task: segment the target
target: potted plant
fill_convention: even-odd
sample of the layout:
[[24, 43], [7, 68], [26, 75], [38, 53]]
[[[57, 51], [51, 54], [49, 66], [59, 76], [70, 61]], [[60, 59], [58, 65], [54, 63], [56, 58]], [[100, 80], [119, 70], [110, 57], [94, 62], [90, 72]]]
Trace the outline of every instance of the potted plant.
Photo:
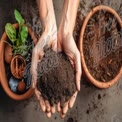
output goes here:
[[[13, 99], [17, 100], [21, 100], [29, 98], [33, 93], [33, 89], [30, 87], [29, 86], [27, 90], [26, 84], [28, 84], [27, 77], [25, 81], [24, 77], [26, 68], [27, 65], [31, 63], [31, 58], [32, 54], [30, 54], [32, 50], [33, 47], [32, 46], [33, 43], [36, 44], [37, 40], [34, 34], [30, 28], [26, 25], [25, 26], [25, 22], [19, 11], [15, 10], [14, 13], [16, 21], [19, 22], [12, 25], [11, 23], [7, 23], [5, 27], [5, 31], [3, 35], [2, 36], [0, 43], [0, 53], [1, 51], [0, 60], [0, 70], [1, 84], [6, 93]], [[10, 69], [6, 71], [6, 64], [7, 64], [9, 68], [7, 69]], [[9, 73], [9, 76], [6, 74]]]
[[122, 75], [122, 39], [121, 41], [122, 33], [122, 22], [118, 14], [111, 8], [107, 6], [101, 5], [92, 9], [86, 17], [83, 24], [80, 35], [79, 46], [80, 51], [81, 55], [81, 60], [84, 74], [89, 81], [97, 87], [100, 88], [107, 88], [113, 85], [119, 80]]

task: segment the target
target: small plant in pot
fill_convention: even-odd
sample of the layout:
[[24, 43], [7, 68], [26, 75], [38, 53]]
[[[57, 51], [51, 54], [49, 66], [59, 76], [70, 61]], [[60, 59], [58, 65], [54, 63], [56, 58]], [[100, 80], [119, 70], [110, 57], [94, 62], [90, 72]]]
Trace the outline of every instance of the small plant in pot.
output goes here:
[[[18, 31], [15, 27], [12, 27], [14, 26], [10, 23], [7, 23], [5, 27], [5, 31], [12, 45], [8, 48], [10, 52], [11, 51], [13, 51], [8, 53], [12, 55], [10, 56], [14, 55], [13, 56], [17, 55], [21, 55], [23, 56], [27, 55], [28, 51], [28, 47], [29, 46], [25, 45], [25, 41], [27, 40], [28, 34], [28, 30], [27, 26], [23, 25], [25, 24], [25, 22], [20, 13], [16, 10], [14, 12], [15, 18], [17, 21], [19, 25]], [[7, 59], [6, 57], [8, 57], [8, 55], [6, 55], [5, 54], [5, 59]], [[6, 61], [8, 62], [12, 61], [10, 60]], [[13, 50], [9, 49], [9, 48], [13, 48], [11, 49]]]
[[[5, 27], [5, 32], [2, 37], [1, 39], [0, 46], [1, 47], [0, 50], [1, 54], [0, 58], [1, 58], [0, 64], [1, 68], [0, 74], [2, 78], [1, 79], [3, 88], [8, 95], [12, 98], [16, 100], [21, 100], [25, 99], [29, 97], [33, 94], [33, 90], [31, 87], [31, 81], [30, 77], [31, 77], [30, 73], [30, 69], [32, 52], [33, 47], [37, 40], [34, 34], [30, 28], [25, 25], [25, 21], [19, 12], [20, 11], [15, 10], [14, 12], [15, 18], [18, 23], [12, 25], [11, 23], [7, 23]], [[9, 68], [6, 68], [7, 67]]]

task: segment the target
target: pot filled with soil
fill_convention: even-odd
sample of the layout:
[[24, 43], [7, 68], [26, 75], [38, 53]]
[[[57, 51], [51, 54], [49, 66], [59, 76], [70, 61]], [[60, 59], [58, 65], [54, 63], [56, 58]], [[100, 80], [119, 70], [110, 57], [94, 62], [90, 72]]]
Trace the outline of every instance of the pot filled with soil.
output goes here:
[[18, 23], [14, 24], [7, 23], [5, 27], [5, 31], [3, 35], [2, 36], [0, 43], [0, 68], [1, 66], [0, 70], [1, 84], [4, 90], [7, 94], [10, 97], [15, 100], [23, 100], [28, 98], [32, 96], [34, 92], [34, 91], [31, 87], [31, 75], [30, 70], [32, 55], [32, 50], [34, 46], [34, 45], [37, 41], [37, 40], [34, 34], [30, 28], [25, 25], [24, 20], [21, 15], [17, 10], [14, 11], [15, 17]]
[[62, 107], [63, 107], [64, 103], [67, 102], [76, 91], [75, 76], [75, 71], [66, 55], [62, 52], [56, 52], [46, 46], [44, 48], [44, 52], [45, 54], [43, 58], [38, 64], [38, 78], [37, 87], [44, 99], [48, 100], [49, 101], [51, 106], [60, 102]]
[[122, 75], [122, 22], [118, 14], [111, 8], [107, 6], [101, 5], [92, 9], [86, 17], [83, 24], [80, 35], [79, 47], [81, 55], [81, 60], [84, 73], [87, 79], [93, 84], [97, 87], [102, 88], [107, 88], [113, 85], [119, 80]]

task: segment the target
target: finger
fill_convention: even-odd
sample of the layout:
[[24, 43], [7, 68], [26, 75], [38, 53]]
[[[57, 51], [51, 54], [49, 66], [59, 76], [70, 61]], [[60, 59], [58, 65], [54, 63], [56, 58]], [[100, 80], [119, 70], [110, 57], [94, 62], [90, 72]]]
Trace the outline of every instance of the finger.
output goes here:
[[50, 118], [51, 118], [52, 114], [51, 112], [46, 112], [47, 117]]
[[75, 60], [76, 74], [76, 82], [77, 90], [80, 91], [80, 86], [81, 72], [81, 64], [80, 55], [79, 51], [77, 51]]
[[35, 88], [36, 87], [37, 77], [37, 70], [38, 58], [38, 54], [36, 49], [34, 47], [32, 58], [31, 70], [32, 80], [32, 88]]
[[69, 58], [71, 64], [74, 69], [74, 64], [73, 60]]
[[61, 111], [60, 102], [57, 104], [57, 111], [60, 112]]
[[78, 92], [77, 90], [71, 98], [69, 102], [69, 108], [72, 108], [75, 102]]
[[49, 101], [45, 100], [46, 110], [47, 112], [51, 112], [51, 107]]
[[66, 102], [64, 107], [62, 109], [63, 114], [66, 114], [68, 110], [68, 103], [70, 102]]
[[40, 91], [37, 90], [37, 88], [35, 88], [35, 94], [37, 98], [38, 102], [40, 99], [41, 95]]
[[57, 41], [57, 48], [58, 52], [61, 52], [62, 50], [62, 43], [59, 41], [60, 39]]
[[41, 96], [40, 104], [42, 111], [45, 112], [46, 110], [46, 106], [44, 101], [42, 97]]
[[52, 106], [51, 109], [51, 113], [54, 114], [55, 112], [55, 106]]
[[57, 51], [57, 38], [54, 40], [52, 40], [51, 48], [55, 51]]
[[64, 119], [66, 115], [62, 114], [60, 115], [62, 119]]
[[62, 110], [60, 113], [60, 116], [63, 120], [64, 118], [66, 115], [67, 114], [63, 114]]
[[38, 59], [38, 62], [41, 62], [41, 58], [42, 59], [44, 55], [44, 51], [42, 51], [44, 50], [40, 51]]
[[38, 102], [39, 100], [40, 106], [43, 112], [47, 111], [46, 110], [46, 106], [43, 98], [41, 95], [41, 94], [37, 89], [36, 87], [35, 92], [35, 94], [37, 98]]

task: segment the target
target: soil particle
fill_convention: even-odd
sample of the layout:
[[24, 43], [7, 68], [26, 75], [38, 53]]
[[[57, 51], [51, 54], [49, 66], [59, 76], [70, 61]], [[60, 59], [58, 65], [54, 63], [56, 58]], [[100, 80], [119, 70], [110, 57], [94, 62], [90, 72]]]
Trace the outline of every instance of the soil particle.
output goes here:
[[55, 121], [57, 118], [58, 117], [55, 117]]
[[101, 99], [101, 95], [99, 93], [98, 95], [98, 99], [100, 100]]
[[88, 109], [86, 112], [88, 115], [90, 113]]
[[69, 117], [67, 121], [68, 122], [77, 122], [79, 121], [75, 120], [71, 117]]
[[43, 98], [49, 101], [52, 106], [60, 101], [61, 103], [61, 107], [63, 107], [64, 103], [69, 100], [71, 96], [75, 93], [76, 89], [75, 78], [75, 73], [73, 68], [69, 60], [65, 54], [61, 52], [56, 53], [56, 52], [46, 46], [44, 49], [45, 54], [42, 60], [38, 64], [38, 82], [37, 86], [40, 91], [42, 94]]

